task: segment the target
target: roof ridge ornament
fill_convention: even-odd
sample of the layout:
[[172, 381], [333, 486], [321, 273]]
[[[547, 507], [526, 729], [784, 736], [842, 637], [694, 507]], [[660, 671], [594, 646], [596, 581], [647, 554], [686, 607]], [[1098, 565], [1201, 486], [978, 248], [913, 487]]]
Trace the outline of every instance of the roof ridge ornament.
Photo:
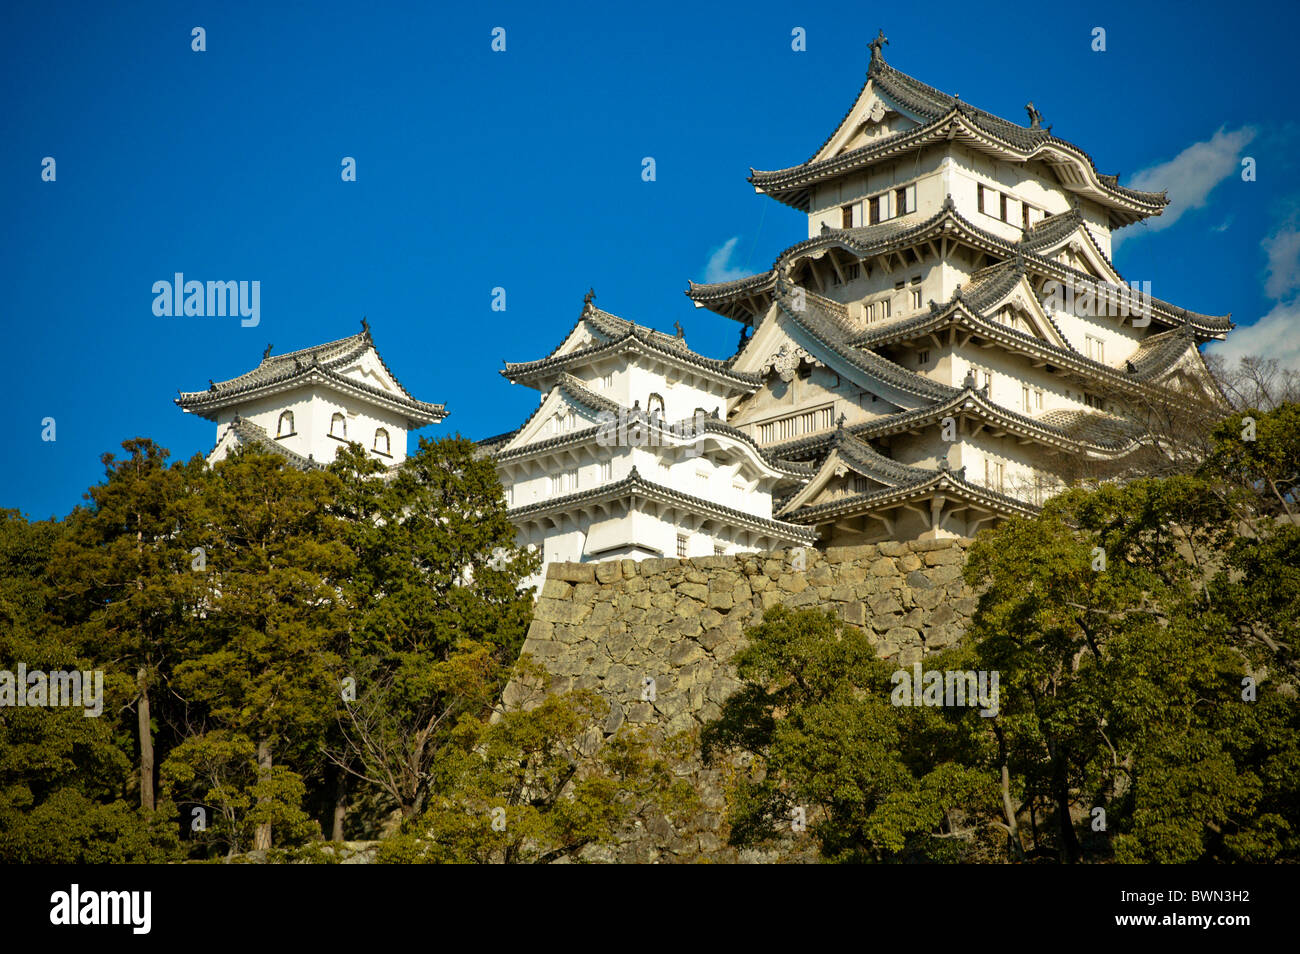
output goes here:
[[589, 287], [588, 291], [584, 296], [583, 300], [584, 304], [584, 311], [593, 307], [592, 303], [596, 297], [593, 287]]
[[885, 36], [883, 29], [879, 29], [877, 37], [868, 44], [870, 52], [869, 70], [885, 63], [883, 56], [883, 46], [889, 44], [889, 39]]
[[945, 199], [942, 205], [942, 210], [947, 211], [955, 211], [956, 208], [955, 201], [951, 193], [945, 195]]
[[264, 351], [262, 357], [263, 362], [270, 357], [273, 348], [273, 344], [268, 343]]
[[1043, 117], [1040, 111], [1036, 108], [1034, 103], [1031, 101], [1024, 107], [1030, 120], [1030, 124], [1029, 129], [1036, 130], [1042, 129], [1042, 121]]
[[367, 319], [365, 315], [361, 319], [362, 334], [368, 337], [370, 336], [370, 327]]

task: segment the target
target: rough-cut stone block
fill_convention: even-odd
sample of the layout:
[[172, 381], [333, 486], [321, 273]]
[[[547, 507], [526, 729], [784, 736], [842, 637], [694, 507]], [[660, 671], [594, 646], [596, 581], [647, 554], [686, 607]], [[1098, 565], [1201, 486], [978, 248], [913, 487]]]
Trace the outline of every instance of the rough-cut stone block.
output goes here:
[[781, 575], [776, 582], [779, 589], [791, 594], [797, 594], [808, 588], [809, 585], [804, 574], [798, 573]]
[[707, 606], [715, 609], [730, 610], [734, 605], [734, 601], [729, 591], [724, 591], [710, 590], [708, 593]]
[[839, 605], [838, 608], [839, 615], [845, 622], [855, 626], [864, 626], [866, 622], [866, 617], [865, 606], [860, 602], [852, 602]]
[[798, 608], [817, 605], [822, 601], [816, 589], [808, 588], [784, 600], [786, 605], [792, 608]]
[[957, 615], [950, 605], [944, 604], [936, 607], [929, 617], [929, 623], [936, 626], [947, 623], [953, 622], [957, 619]]
[[824, 586], [833, 583], [833, 578], [830, 567], [824, 564], [807, 571], [806, 578], [807, 582], [813, 586]]
[[879, 543], [879, 550], [881, 555], [889, 557], [898, 557], [904, 555], [908, 550], [906, 543], [891, 541]]
[[873, 615], [878, 616], [901, 613], [904, 609], [896, 596], [891, 592], [873, 597], [868, 601]]
[[538, 600], [534, 610], [535, 618], [547, 621], [561, 623], [578, 623], [584, 621], [589, 614], [592, 608], [590, 604], [578, 604], [565, 600], [560, 600], [543, 598]]
[[896, 575], [898, 571], [896, 566], [893, 560], [887, 557], [882, 557], [871, 564], [869, 571], [872, 576], [879, 577], [887, 577]]
[[553, 579], [572, 583], [593, 582], [595, 578], [594, 571], [594, 565], [577, 563], [551, 563], [547, 569], [547, 579]]
[[707, 597], [709, 591], [707, 585], [700, 583], [685, 582], [680, 584], [676, 588], [676, 592], [680, 595], [687, 596], [699, 601], [702, 603]]
[[917, 590], [926, 590], [932, 588], [934, 585], [930, 577], [922, 571], [918, 569], [908, 573], [905, 579], [907, 586]]
[[898, 558], [898, 566], [901, 571], [906, 573], [921, 569], [922, 561], [917, 554], [907, 551]]
[[887, 640], [901, 647], [905, 647], [913, 645], [919, 646], [921, 641], [919, 632], [915, 628], [900, 626], [894, 626], [884, 634]]
[[621, 564], [620, 561], [604, 561], [596, 564], [595, 575], [597, 581], [603, 584], [609, 584], [621, 580], [622, 576]]
[[938, 539], [936, 540], [917, 540], [911, 541], [907, 544], [914, 552], [921, 553], [950, 548], [954, 546], [952, 539]]
[[625, 717], [625, 713], [622, 704], [616, 699], [609, 700], [610, 708], [603, 727], [605, 734], [614, 734], [623, 724]]
[[541, 592], [541, 597], [551, 599], [565, 599], [569, 597], [574, 588], [568, 583], [557, 579], [548, 579], [544, 582]]
[[950, 565], [961, 563], [964, 557], [964, 552], [954, 547], [948, 547], [944, 549], [928, 551], [923, 554], [925, 565], [930, 566]]
[[937, 566], [929, 571], [930, 578], [936, 585], [949, 583], [961, 579], [962, 567], [958, 565]]
[[648, 702], [638, 701], [629, 704], [626, 709], [626, 718], [628, 722], [637, 724], [649, 722], [653, 720], [655, 715], [653, 706]]
[[704, 658], [705, 650], [699, 643], [689, 639], [684, 639], [677, 644], [669, 655], [668, 660], [671, 665], [680, 667]]

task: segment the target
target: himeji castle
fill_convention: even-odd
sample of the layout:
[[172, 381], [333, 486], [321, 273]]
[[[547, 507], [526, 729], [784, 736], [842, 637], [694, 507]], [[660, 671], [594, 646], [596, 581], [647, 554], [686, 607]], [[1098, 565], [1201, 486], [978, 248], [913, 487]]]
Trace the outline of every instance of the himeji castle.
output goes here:
[[[808, 215], [808, 237], [782, 251], [768, 271], [735, 281], [689, 285], [692, 302], [742, 326], [739, 352], [721, 361], [690, 352], [684, 341], [618, 319], [586, 302], [578, 323], [549, 356], [503, 369], [508, 380], [540, 390], [542, 403], [522, 428], [491, 441], [521, 540], [544, 547], [546, 562], [649, 555], [690, 556], [814, 542], [822, 546], [971, 535], [999, 518], [1033, 512], [1079, 460], [1120, 463], [1150, 437], [1130, 410], [1159, 391], [1193, 389], [1213, 401], [1217, 393], [1197, 346], [1231, 330], [1230, 317], [1193, 313], [1151, 296], [1148, 285], [1126, 282], [1110, 261], [1112, 231], [1163, 211], [1165, 194], [1137, 191], [1098, 171], [1086, 151], [1053, 135], [1031, 102], [1026, 126], [1006, 121], [905, 75], [884, 62], [882, 33], [872, 44], [866, 79], [844, 118], [806, 162], [774, 171], [750, 171], [754, 190]], [[676, 423], [701, 410], [708, 416], [697, 446], [679, 436], [657, 446], [609, 446], [598, 438], [601, 414], [620, 420], [654, 413]]]
[[[740, 325], [739, 350], [723, 360], [691, 351], [680, 327], [671, 335], [604, 311], [589, 291], [576, 320], [549, 355], [505, 366], [504, 377], [539, 393], [537, 408], [516, 429], [479, 443], [496, 464], [520, 544], [541, 548], [544, 562], [696, 556], [788, 548], [966, 536], [1011, 515], [1032, 513], [1085, 462], [1117, 469], [1154, 440], [1139, 411], [1159, 400], [1221, 400], [1198, 347], [1231, 331], [1231, 317], [1193, 313], [1151, 295], [1149, 284], [1126, 281], [1110, 260], [1113, 231], [1162, 212], [1167, 196], [1123, 187], [1078, 146], [1054, 136], [1030, 102], [1027, 126], [1001, 119], [901, 73], [885, 62], [883, 33], [872, 42], [865, 81], [844, 118], [804, 163], [748, 177], [757, 192], [807, 214], [807, 237], [783, 250], [767, 271], [734, 281], [688, 285], [690, 301]], [[413, 399], [387, 369], [364, 326], [361, 335], [263, 360], [247, 374], [179, 397], [179, 406], [218, 424], [214, 461], [242, 442], [272, 447], [299, 466], [318, 466], [354, 440], [393, 467], [402, 465], [408, 431], [445, 418], [445, 408]]]
[[361, 334], [274, 357], [268, 345], [258, 366], [230, 380], [209, 383], [207, 391], [181, 392], [174, 402], [184, 410], [216, 423], [216, 443], [207, 457], [209, 464], [221, 460], [239, 445], [256, 445], [285, 457], [293, 466], [304, 469], [328, 466], [341, 448], [354, 441], [389, 468], [400, 466], [406, 458], [408, 432], [447, 417], [445, 406], [416, 400], [403, 388], [376, 350], [367, 321], [363, 320]]

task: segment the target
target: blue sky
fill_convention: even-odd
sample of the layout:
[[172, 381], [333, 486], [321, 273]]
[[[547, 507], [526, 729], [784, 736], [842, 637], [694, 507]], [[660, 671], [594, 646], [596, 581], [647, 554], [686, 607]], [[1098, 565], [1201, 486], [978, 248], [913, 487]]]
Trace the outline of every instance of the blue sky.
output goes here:
[[[1154, 294], [1198, 311], [1234, 314], [1238, 352], [1266, 352], [1300, 368], [1299, 248], [1294, 3], [1256, 3], [1226, 14], [1221, 3], [819, 5], [811, 12], [786, 3], [567, 6], [313, 3], [7, 3], [0, 15], [4, 107], [0, 112], [0, 252], [7, 358], [0, 393], [8, 424], [0, 503], [39, 518], [67, 513], [103, 474], [98, 456], [134, 436], [151, 436], [181, 458], [211, 449], [215, 427], [174, 407], [174, 396], [254, 367], [268, 342], [280, 353], [354, 333], [367, 315], [382, 355], [413, 395], [449, 405], [448, 421], [421, 431], [482, 437], [513, 428], [535, 407], [537, 395], [498, 376], [502, 362], [545, 355], [572, 325], [588, 285], [606, 310], [668, 331], [679, 320], [692, 347], [721, 358], [735, 350], [738, 326], [689, 304], [686, 281], [764, 270], [782, 249], [806, 236], [803, 216], [752, 191], [747, 171], [803, 162], [836, 125], [863, 82], [869, 39], [883, 26], [891, 65], [974, 104], [1020, 123], [1031, 98], [1059, 136], [1079, 144], [1122, 183], [1169, 190], [1174, 204], [1163, 219], [1129, 228], [1115, 258], [1126, 278], [1151, 280]], [[261, 281], [261, 324], [247, 329], [234, 318], [156, 318], [151, 285], [180, 271], [195, 279]], [[356, 157], [357, 182], [341, 181], [342, 157]], [[1241, 181], [1241, 157], [1256, 159], [1257, 181]], [[493, 287], [507, 289], [507, 311], [490, 310]], [[191, 50], [192, 27], [206, 29], [206, 52]], [[491, 51], [492, 28], [506, 29], [506, 52]], [[44, 417], [56, 418], [57, 441], [41, 441]], [[791, 51], [793, 28], [806, 29], [807, 51]], [[644, 156], [655, 157], [657, 181], [641, 180]], [[1106, 29], [1106, 52], [1091, 50], [1093, 28]], [[40, 179], [45, 156], [56, 160], [55, 182]]]

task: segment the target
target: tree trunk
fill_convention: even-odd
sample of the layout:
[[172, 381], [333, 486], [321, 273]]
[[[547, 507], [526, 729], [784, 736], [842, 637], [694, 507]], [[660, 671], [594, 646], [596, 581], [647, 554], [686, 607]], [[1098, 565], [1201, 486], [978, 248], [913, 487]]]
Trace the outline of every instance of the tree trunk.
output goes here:
[[344, 842], [344, 829], [347, 807], [347, 774], [341, 769], [337, 769], [334, 790], [334, 798], [332, 831], [330, 840], [334, 842]]
[[998, 730], [996, 734], [998, 739], [1001, 765], [1001, 794], [1004, 812], [1007, 822], [1009, 840], [1011, 849], [1017, 861], [1024, 862], [1026, 858], [1018, 827], [1015, 810], [1010, 793], [1010, 776], [1008, 764], [1005, 737], [1002, 731]]
[[154, 774], [154, 757], [148, 689], [147, 670], [142, 667], [138, 669], [137, 680], [140, 694], [137, 706], [138, 728], [138, 737], [140, 752], [140, 768], [139, 772], [141, 808], [150, 812], [155, 811]]
[[1064, 758], [1057, 753], [1053, 745], [1052, 749], [1053, 763], [1053, 793], [1056, 804], [1062, 843], [1063, 860], [1067, 863], [1078, 863], [1082, 857], [1082, 849], [1076, 833], [1070, 811], [1071, 806], [1064, 762]]
[[[266, 738], [258, 741], [257, 754], [259, 773], [263, 778], [269, 775], [272, 765], [272, 758], [270, 742]], [[270, 822], [263, 822], [257, 826], [254, 837], [253, 850], [270, 850], [272, 835]], [[265, 796], [258, 798], [259, 805], [268, 800]]]

